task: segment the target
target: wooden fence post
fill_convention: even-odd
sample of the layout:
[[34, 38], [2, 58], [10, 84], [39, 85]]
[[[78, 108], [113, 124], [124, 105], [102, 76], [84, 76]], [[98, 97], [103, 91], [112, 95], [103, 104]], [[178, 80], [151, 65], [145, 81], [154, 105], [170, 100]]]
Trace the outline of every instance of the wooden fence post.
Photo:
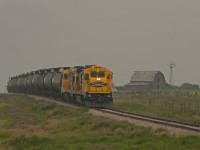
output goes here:
[[188, 107], [190, 113], [191, 108], [190, 110], [190, 103]]
[[181, 102], [181, 112], [183, 111], [182, 108], [183, 110], [182, 106], [183, 107]]
[[186, 111], [185, 107], [186, 108], [184, 103], [184, 112]]
[[149, 105], [151, 105], [151, 99], [149, 99]]

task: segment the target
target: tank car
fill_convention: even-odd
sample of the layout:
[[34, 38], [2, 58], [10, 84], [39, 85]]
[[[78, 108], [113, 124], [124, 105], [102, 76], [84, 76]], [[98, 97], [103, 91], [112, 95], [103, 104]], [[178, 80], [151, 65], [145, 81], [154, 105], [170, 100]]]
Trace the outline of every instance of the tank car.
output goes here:
[[21, 87], [21, 83], [23, 79], [23, 78], [24, 77], [20, 76], [17, 81], [17, 91], [20, 93], [22, 93], [23, 87]]
[[38, 90], [37, 81], [40, 75], [39, 72], [40, 74], [39, 70], [37, 71], [36, 72], [35, 70], [34, 75], [32, 79], [32, 93], [34, 94], [38, 94]]
[[61, 74], [63, 73], [59, 72], [57, 74], [56, 72], [52, 79], [52, 88], [53, 94], [52, 92], [53, 97], [58, 98], [56, 97], [61, 97]]
[[16, 75], [15, 77], [13, 77], [9, 80], [8, 85], [8, 91], [13, 92], [18, 92], [17, 82], [18, 78]]
[[24, 94], [28, 94], [29, 88], [28, 90], [28, 86], [27, 82], [28, 84], [28, 79], [30, 74], [28, 73], [27, 73], [24, 78], [23, 83], [23, 90], [24, 88], [23, 92]]
[[53, 68], [47, 70], [48, 73], [45, 75], [44, 80], [44, 94], [47, 96], [52, 96], [52, 89], [53, 91], [52, 86], [52, 79], [55, 74], [55, 72]]
[[27, 78], [26, 83], [26, 87], [28, 95], [29, 94], [33, 94], [33, 91], [32, 80], [34, 76], [34, 74], [32, 71]]
[[9, 93], [12, 92], [12, 85], [11, 87], [12, 78], [9, 78], [9, 81], [7, 83], [7, 90]]
[[35, 94], [40, 95], [45, 95], [44, 81], [44, 77], [47, 75], [48, 71], [46, 69], [43, 69], [39, 70], [39, 75], [36, 81], [37, 91], [37, 93]]

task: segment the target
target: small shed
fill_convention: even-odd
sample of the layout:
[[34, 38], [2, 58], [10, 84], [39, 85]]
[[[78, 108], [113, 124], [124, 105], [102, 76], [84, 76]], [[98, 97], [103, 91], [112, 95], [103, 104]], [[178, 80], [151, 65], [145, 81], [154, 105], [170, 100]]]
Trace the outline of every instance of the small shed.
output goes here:
[[133, 74], [129, 83], [125, 85], [125, 89], [134, 91], [143, 90], [157, 90], [165, 88], [167, 84], [163, 73], [159, 71], [134, 71], [134, 74]]

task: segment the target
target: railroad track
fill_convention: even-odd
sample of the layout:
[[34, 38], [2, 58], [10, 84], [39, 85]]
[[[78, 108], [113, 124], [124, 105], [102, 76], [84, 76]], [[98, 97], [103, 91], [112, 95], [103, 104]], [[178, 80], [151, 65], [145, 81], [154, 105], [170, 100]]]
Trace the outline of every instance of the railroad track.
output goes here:
[[96, 109], [99, 111], [104, 112], [102, 113], [112, 114], [120, 116], [125, 117], [132, 119], [140, 120], [148, 122], [150, 122], [154, 123], [168, 126], [180, 129], [184, 129], [184, 130], [196, 132], [200, 133], [200, 125], [193, 124], [189, 123], [183, 122], [172, 120], [164, 119], [153, 117], [142, 115], [134, 113], [126, 112], [118, 110], [112, 109]]
[[[200, 125], [197, 125], [189, 123], [178, 121], [173, 120], [165, 119], [154, 117], [132, 113], [123, 111], [110, 108], [109, 109], [107, 108], [97, 108], [93, 110], [95, 110], [108, 114], [112, 114], [123, 117], [133, 119], [149, 122], [161, 125], [163, 125], [175, 128], [180, 129], [187, 131], [191, 131], [195, 132], [199, 134], [200, 132]], [[84, 107], [80, 105], [71, 104], [64, 102], [60, 100], [61, 101], [56, 101], [53, 99], [51, 99], [43, 97], [29, 95], [29, 96], [37, 99], [41, 99], [49, 101], [56, 103], [60, 105], [65, 105], [73, 107]]]

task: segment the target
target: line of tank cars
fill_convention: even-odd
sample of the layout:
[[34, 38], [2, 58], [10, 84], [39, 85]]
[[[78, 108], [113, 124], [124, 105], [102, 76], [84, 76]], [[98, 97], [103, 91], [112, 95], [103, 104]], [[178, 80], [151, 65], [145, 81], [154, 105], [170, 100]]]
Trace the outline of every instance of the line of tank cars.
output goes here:
[[110, 107], [113, 101], [112, 94], [112, 85], [113, 73], [108, 69], [104, 67], [96, 65], [89, 65], [85, 66], [65, 67], [61, 67], [46, 69], [42, 69], [13, 77], [10, 78], [8, 82], [7, 87], [8, 92], [13, 93], [20, 93], [38, 95], [49, 97], [60, 98], [70, 102], [79, 103], [89, 107]]

